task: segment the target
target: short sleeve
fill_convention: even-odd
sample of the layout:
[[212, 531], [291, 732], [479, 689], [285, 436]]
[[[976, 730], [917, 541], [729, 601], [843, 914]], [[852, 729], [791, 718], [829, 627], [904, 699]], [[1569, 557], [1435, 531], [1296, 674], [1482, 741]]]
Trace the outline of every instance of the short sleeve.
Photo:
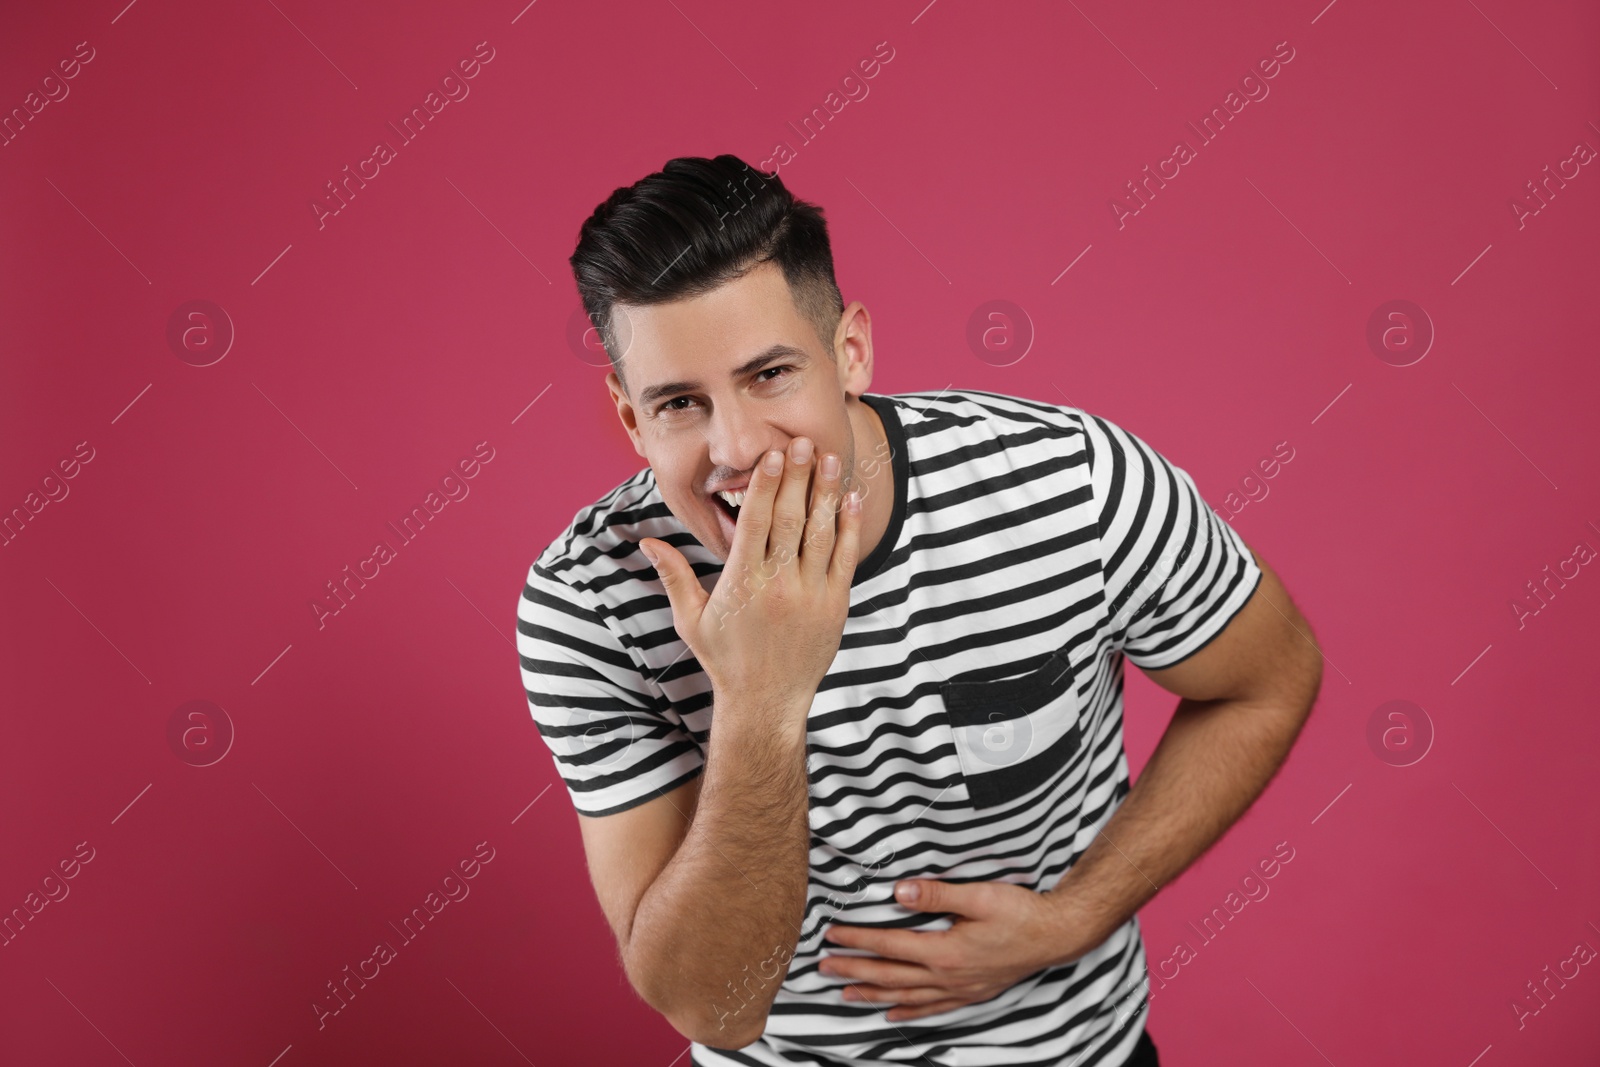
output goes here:
[[532, 717], [579, 814], [601, 816], [623, 811], [671, 791], [701, 773], [704, 759], [699, 745], [660, 692], [648, 684], [616, 632], [605, 623], [587, 597], [537, 563], [531, 568], [518, 604], [517, 646], [522, 679]]
[[1103, 418], [1084, 412], [1083, 422], [1089, 445], [1093, 492], [1099, 507], [1098, 531], [1111, 639], [1135, 665], [1143, 669], [1167, 668], [1194, 654], [1220, 633], [1250, 598], [1263, 575], [1259, 565], [1240, 535], [1205, 502], [1189, 474], [1130, 432]]

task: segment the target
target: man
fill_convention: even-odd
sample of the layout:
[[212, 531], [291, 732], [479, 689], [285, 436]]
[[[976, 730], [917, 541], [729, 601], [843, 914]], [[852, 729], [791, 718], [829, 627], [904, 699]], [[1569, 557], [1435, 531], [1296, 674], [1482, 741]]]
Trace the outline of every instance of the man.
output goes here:
[[[1269, 567], [1204, 502], [1190, 477], [1128, 431], [1082, 410], [971, 389], [874, 396], [871, 319], [862, 303], [841, 301], [822, 212], [734, 157], [682, 158], [608, 198], [583, 225], [571, 265], [614, 366], [606, 381], [622, 423], [647, 467], [580, 512], [531, 567], [519, 604], [518, 649], [529, 706], [577, 811], [592, 879], [632, 986], [689, 1039], [693, 1064], [1157, 1064], [1144, 1024], [1149, 987], [1136, 910], [1206, 849], [1253, 801], [1287, 754], [1320, 687], [1321, 659], [1306, 623]], [[1137, 786], [1131, 790], [1121, 730], [1123, 658], [1183, 700]]]

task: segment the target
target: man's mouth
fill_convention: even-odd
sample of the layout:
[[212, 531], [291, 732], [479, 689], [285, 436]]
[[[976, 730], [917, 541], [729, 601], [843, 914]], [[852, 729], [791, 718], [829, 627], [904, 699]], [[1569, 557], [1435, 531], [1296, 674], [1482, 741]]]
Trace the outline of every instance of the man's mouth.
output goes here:
[[724, 513], [736, 522], [744, 497], [744, 490], [729, 492], [724, 491], [712, 494], [713, 498]]

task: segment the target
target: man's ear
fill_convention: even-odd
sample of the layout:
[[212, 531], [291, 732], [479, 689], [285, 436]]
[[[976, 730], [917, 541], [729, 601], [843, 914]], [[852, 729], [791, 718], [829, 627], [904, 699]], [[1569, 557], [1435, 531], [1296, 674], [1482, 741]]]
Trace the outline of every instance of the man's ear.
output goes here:
[[835, 334], [834, 355], [842, 391], [849, 395], [858, 397], [869, 390], [873, 373], [873, 361], [870, 314], [860, 301], [854, 301], [845, 309]]
[[606, 375], [606, 384], [616, 407], [619, 419], [629, 435], [637, 454], [642, 458], [649, 459], [642, 445], [642, 438], [637, 426], [636, 411], [623, 390], [620, 380], [614, 370]]

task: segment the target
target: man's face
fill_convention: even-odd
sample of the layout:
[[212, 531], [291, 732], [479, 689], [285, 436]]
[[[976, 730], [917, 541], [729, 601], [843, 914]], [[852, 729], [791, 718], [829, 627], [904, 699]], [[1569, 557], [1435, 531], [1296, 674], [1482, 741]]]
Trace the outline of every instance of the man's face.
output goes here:
[[779, 265], [769, 261], [708, 293], [652, 306], [615, 306], [612, 320], [629, 390], [625, 394], [615, 372], [606, 381], [637, 452], [649, 462], [668, 508], [699, 542], [725, 563], [730, 555], [736, 521], [714, 491], [747, 487], [761, 458], [770, 450], [787, 450], [792, 439], [804, 436], [814, 443], [813, 467], [829, 451], [841, 456], [845, 493], [852, 488], [856, 448], [847, 399], [866, 391], [871, 381], [870, 322], [859, 302], [848, 307], [835, 336], [834, 360], [822, 346], [811, 323], [798, 312]]

